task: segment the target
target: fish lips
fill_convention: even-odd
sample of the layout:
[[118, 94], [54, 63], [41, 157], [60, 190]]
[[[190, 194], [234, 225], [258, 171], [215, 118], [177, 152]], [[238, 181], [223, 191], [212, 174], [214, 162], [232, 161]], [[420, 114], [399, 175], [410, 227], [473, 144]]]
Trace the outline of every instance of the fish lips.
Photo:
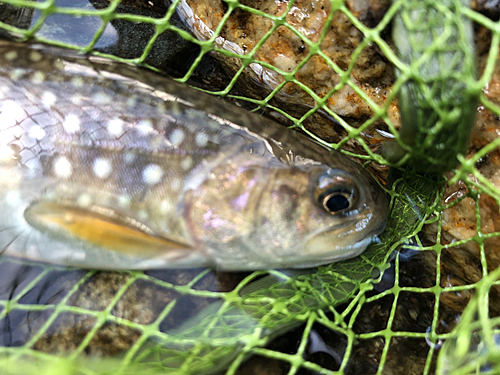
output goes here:
[[[376, 220], [381, 216], [373, 214], [370, 210], [361, 217], [357, 214], [349, 221], [337, 224], [310, 235], [304, 242], [303, 249], [303, 253], [308, 260], [296, 268], [303, 268], [312, 267], [358, 256], [372, 243], [380, 241], [378, 236], [385, 228], [387, 221], [387, 217], [383, 215], [381, 220]], [[343, 245], [343, 243], [348, 243], [351, 245]]]

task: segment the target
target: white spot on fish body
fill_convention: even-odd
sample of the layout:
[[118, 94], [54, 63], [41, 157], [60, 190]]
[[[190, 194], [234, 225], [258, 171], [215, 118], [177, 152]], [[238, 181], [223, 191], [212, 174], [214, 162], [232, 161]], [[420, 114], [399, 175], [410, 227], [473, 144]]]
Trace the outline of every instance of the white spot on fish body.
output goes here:
[[45, 75], [44, 73], [40, 71], [36, 71], [36, 72], [32, 74], [31, 78], [31, 82], [34, 84], [40, 84], [44, 82], [45, 80]]
[[26, 72], [26, 70], [25, 69], [17, 68], [10, 72], [9, 77], [14, 81], [19, 80]]
[[71, 82], [72, 86], [76, 88], [81, 88], [82, 86], [83, 88], [84, 82], [83, 78], [76, 76], [77, 77], [73, 77], [70, 82]]
[[120, 195], [118, 199], [118, 204], [122, 207], [126, 207], [130, 205], [131, 200], [129, 196], [127, 195]]
[[142, 133], [140, 134], [146, 135], [152, 132], [153, 132], [153, 124], [151, 120], [149, 119], [142, 119], [137, 125], [138, 130]]
[[78, 205], [82, 207], [87, 207], [92, 203], [92, 199], [90, 195], [86, 193], [80, 195], [77, 200]]
[[31, 51], [29, 55], [29, 59], [33, 62], [37, 62], [41, 60], [42, 59], [42, 55], [39, 52], [35, 51]]
[[138, 213], [138, 215], [139, 219], [143, 221], [147, 219], [148, 219], [148, 213], [144, 210], [140, 210]]
[[112, 165], [110, 161], [108, 159], [104, 158], [99, 158], [94, 161], [93, 168], [93, 170], [96, 176], [102, 179], [105, 179], [109, 177], [112, 171]]
[[132, 152], [125, 152], [123, 155], [124, 162], [128, 165], [132, 163], [135, 160], [136, 156], [137, 155]]
[[107, 130], [110, 134], [120, 138], [123, 134], [123, 120], [117, 118], [110, 120], [107, 124]]
[[170, 212], [172, 210], [173, 206], [172, 202], [170, 200], [166, 199], [165, 199], [161, 201], [159, 208], [161, 214], [166, 214]]
[[49, 191], [45, 194], [45, 198], [48, 200], [54, 200], [56, 197], [55, 192], [51, 191]]
[[62, 125], [67, 134], [72, 134], [78, 132], [80, 129], [80, 120], [77, 115], [73, 114], [70, 114], [65, 117]]
[[170, 134], [169, 139], [173, 147], [177, 147], [181, 144], [185, 137], [184, 131], [180, 129], [176, 129]]
[[208, 141], [208, 135], [205, 133], [197, 133], [195, 139], [196, 145], [200, 147], [204, 147], [207, 145]]
[[157, 108], [158, 112], [162, 113], [166, 113], [167, 111], [166, 107], [164, 103], [159, 103], [156, 108]]
[[0, 110], [1, 117], [0, 126], [0, 130], [7, 129], [17, 124], [26, 117], [26, 113], [21, 106], [12, 100], [7, 100], [9, 101], [4, 102]]
[[65, 66], [64, 62], [61, 60], [57, 60], [53, 62], [53, 67], [56, 69], [61, 71], [64, 70]]
[[70, 162], [66, 157], [62, 156], [57, 159], [53, 166], [54, 172], [58, 178], [69, 178], [72, 174], [73, 170], [72, 166]]
[[55, 104], [57, 100], [57, 96], [53, 93], [49, 91], [45, 91], [42, 96], [42, 103], [47, 106], [49, 107]]
[[29, 134], [30, 137], [37, 140], [40, 140], [44, 138], [46, 134], [45, 130], [38, 125], [35, 125], [30, 129]]
[[149, 185], [153, 185], [159, 183], [161, 180], [163, 176], [163, 171], [161, 167], [155, 164], [150, 164], [144, 168], [142, 175], [143, 179], [144, 182]]
[[13, 61], [13, 60], [17, 59], [18, 55], [19, 54], [15, 51], [10, 51], [4, 54], [4, 56], [5, 60], [9, 61]]
[[137, 98], [134, 94], [134, 96], [129, 97], [127, 101], [127, 107], [131, 108], [135, 107], [135, 106], [137, 102]]
[[190, 156], [185, 156], [181, 162], [180, 164], [182, 169], [185, 171], [189, 170], [191, 167], [193, 163], [192, 157]]
[[14, 152], [10, 146], [6, 145], [0, 145], [0, 162], [5, 162], [14, 158]]
[[21, 199], [19, 191], [10, 191], [6, 194], [5, 198], [7, 203], [11, 206], [16, 206], [19, 204]]

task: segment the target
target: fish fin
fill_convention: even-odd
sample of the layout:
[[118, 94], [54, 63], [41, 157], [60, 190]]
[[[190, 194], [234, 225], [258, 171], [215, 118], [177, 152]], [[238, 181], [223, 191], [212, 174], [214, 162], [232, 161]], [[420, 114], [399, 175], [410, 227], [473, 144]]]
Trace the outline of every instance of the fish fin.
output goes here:
[[194, 249], [190, 246], [164, 237], [158, 236], [147, 226], [133, 219], [120, 214], [113, 210], [100, 207], [82, 208], [50, 201], [38, 201], [31, 204], [24, 212], [25, 219], [31, 226], [62, 241], [78, 241], [96, 247], [115, 251], [124, 255], [137, 256], [144, 258], [151, 258], [160, 256], [164, 253], [172, 252], [178, 254]]

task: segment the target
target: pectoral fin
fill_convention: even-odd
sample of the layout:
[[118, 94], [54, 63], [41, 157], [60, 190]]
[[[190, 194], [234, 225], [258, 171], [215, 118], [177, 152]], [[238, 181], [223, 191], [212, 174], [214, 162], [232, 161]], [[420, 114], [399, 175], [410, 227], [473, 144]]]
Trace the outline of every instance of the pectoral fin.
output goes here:
[[88, 209], [52, 202], [42, 201], [31, 204], [25, 211], [24, 216], [27, 222], [35, 228], [61, 240], [72, 241], [79, 240], [87, 244], [122, 253], [126, 255], [138, 255], [142, 257], [153, 257], [162, 252], [192, 250], [190, 246], [182, 243], [158, 236], [148, 227], [134, 219], [120, 214], [110, 209], [99, 207], [92, 207]]

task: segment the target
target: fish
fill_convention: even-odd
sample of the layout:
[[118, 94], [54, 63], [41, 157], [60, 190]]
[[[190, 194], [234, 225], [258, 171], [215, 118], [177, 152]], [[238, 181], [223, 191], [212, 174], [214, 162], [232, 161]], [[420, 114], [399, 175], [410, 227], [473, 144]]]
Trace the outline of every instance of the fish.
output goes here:
[[358, 255], [383, 232], [389, 211], [388, 198], [379, 183], [360, 165], [338, 152], [327, 149], [304, 135], [237, 106], [148, 70], [98, 57], [87, 57], [53, 47], [0, 40], [0, 253], [32, 260], [91, 269], [142, 269], [208, 267], [226, 271], [313, 267]]

